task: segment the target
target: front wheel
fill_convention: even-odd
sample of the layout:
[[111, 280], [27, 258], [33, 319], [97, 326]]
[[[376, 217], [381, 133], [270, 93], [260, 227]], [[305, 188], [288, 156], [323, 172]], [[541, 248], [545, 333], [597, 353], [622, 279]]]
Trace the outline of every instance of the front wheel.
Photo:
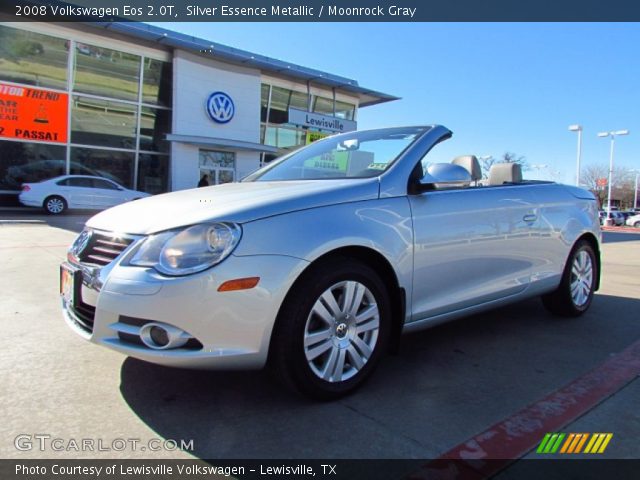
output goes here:
[[575, 245], [566, 264], [560, 285], [557, 290], [542, 297], [543, 304], [552, 313], [563, 316], [574, 317], [581, 315], [588, 309], [592, 301], [599, 272], [594, 249], [589, 243], [583, 240]]
[[338, 398], [358, 388], [372, 372], [387, 346], [390, 328], [390, 300], [386, 287], [375, 270], [350, 258], [313, 268], [299, 281], [288, 295], [278, 319], [272, 340], [271, 365], [285, 383], [312, 398], [327, 400]]
[[49, 197], [45, 199], [43, 206], [46, 212], [53, 215], [62, 214], [67, 208], [67, 204], [65, 200], [59, 196], [55, 195]]

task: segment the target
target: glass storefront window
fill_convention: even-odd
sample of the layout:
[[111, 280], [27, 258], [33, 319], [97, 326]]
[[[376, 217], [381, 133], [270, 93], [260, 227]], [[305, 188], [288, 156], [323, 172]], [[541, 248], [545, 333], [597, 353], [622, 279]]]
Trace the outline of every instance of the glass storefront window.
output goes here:
[[140, 150], [169, 152], [169, 142], [165, 140], [165, 135], [171, 131], [171, 110], [158, 109], [147, 107], [141, 107], [140, 134]]
[[12, 28], [0, 25], [0, 80], [35, 86], [62, 89], [67, 89], [67, 63], [69, 42], [63, 39]]
[[281, 87], [272, 87], [271, 102], [269, 117], [269, 123], [278, 124], [283, 124], [288, 122], [288, 108], [294, 108], [302, 110], [307, 110], [308, 100], [308, 96], [304, 93], [292, 91]]
[[78, 96], [73, 96], [71, 128], [71, 142], [78, 144], [103, 146], [130, 149], [135, 149], [137, 107], [133, 105], [111, 101]]
[[315, 97], [314, 101], [313, 112], [333, 116], [333, 100], [321, 97]]
[[148, 58], [144, 58], [142, 102], [145, 103], [159, 105], [169, 107], [172, 105], [172, 64], [170, 63]]
[[37, 182], [49, 179], [66, 173], [66, 147], [39, 143], [31, 143], [12, 141], [0, 141], [0, 190], [21, 190], [21, 183]]
[[163, 193], [168, 191], [169, 166], [169, 157], [164, 155], [140, 154], [138, 161], [138, 173], [137, 190], [153, 194]]
[[267, 145], [274, 146], [280, 148], [289, 148], [301, 146], [306, 143], [306, 131], [304, 130], [283, 127], [267, 126], [266, 128], [265, 143]]
[[138, 95], [141, 57], [139, 56], [105, 48], [90, 45], [78, 42], [76, 46], [74, 84], [74, 91], [84, 93], [113, 98], [137, 101]]
[[135, 156], [133, 152], [123, 152], [117, 151], [75, 147], [71, 147], [71, 163], [70, 174], [88, 174], [87, 171], [91, 171], [90, 175], [100, 176], [113, 180], [127, 188], [133, 188], [133, 184], [134, 162]]
[[270, 86], [266, 84], [262, 84], [261, 87], [261, 122], [266, 122], [267, 118], [268, 108], [269, 96]]
[[200, 176], [207, 175], [208, 179], [210, 185], [216, 185], [224, 183], [229, 183], [235, 181], [235, 153], [231, 152], [199, 149], [199, 154]]
[[342, 118], [348, 120], [353, 120], [355, 112], [355, 105], [340, 101], [336, 101], [336, 106], [335, 117]]

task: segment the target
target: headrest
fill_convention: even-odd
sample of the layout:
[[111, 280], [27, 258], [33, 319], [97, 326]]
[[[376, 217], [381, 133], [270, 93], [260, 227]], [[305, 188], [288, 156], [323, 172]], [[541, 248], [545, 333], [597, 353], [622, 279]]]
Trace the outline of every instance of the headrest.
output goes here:
[[476, 181], [482, 178], [482, 174], [480, 165], [478, 160], [476, 156], [472, 155], [463, 155], [465, 156], [460, 156], [453, 159], [452, 164], [458, 165], [463, 167], [470, 173], [472, 181]]
[[522, 176], [521, 165], [514, 163], [496, 163], [491, 166], [489, 173], [489, 185], [502, 185], [505, 183], [518, 183], [522, 181]]

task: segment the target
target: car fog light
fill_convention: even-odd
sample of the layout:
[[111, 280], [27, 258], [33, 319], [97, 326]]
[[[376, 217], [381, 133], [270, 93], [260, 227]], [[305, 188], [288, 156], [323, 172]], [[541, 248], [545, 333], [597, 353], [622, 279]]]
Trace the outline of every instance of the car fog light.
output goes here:
[[185, 345], [192, 337], [186, 332], [176, 327], [166, 324], [158, 322], [152, 322], [146, 324], [141, 327], [139, 335], [145, 346], [157, 350], [165, 350], [179, 348]]
[[156, 326], [151, 327], [149, 332], [151, 340], [156, 344], [161, 347], [166, 346], [169, 342], [169, 337], [166, 331], [163, 328]]

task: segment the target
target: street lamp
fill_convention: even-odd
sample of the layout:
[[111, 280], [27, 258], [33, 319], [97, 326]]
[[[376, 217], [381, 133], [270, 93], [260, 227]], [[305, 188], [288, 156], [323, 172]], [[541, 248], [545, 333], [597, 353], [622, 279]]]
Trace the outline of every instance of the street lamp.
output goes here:
[[638, 206], [637, 204], [638, 200], [638, 182], [640, 175], [640, 171], [635, 170], [635, 174], [636, 172], [635, 180], [634, 197], [633, 210], [635, 211]]
[[619, 131], [601, 132], [596, 135], [602, 138], [610, 137], [610, 157], [609, 164], [608, 187], [608, 194], [606, 216], [605, 224], [609, 226], [613, 223], [613, 219], [610, 218], [611, 212], [611, 204], [612, 182], [613, 168], [614, 150], [615, 136], [628, 135], [630, 130], [617, 130]]
[[580, 187], [580, 170], [581, 156], [582, 134], [582, 126], [577, 124], [569, 126], [569, 131], [578, 132], [577, 156], [576, 179], [576, 186]]

